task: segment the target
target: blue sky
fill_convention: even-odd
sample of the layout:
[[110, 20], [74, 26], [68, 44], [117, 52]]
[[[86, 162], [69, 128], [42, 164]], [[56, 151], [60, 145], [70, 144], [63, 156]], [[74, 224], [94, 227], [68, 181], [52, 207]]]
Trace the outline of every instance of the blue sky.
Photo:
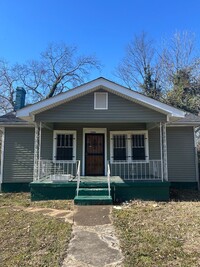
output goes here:
[[17, 62], [21, 63], [29, 59], [37, 58], [40, 52], [43, 51], [50, 42], [65, 42], [70, 45], [77, 45], [81, 54], [95, 54], [104, 66], [100, 74], [94, 72], [91, 75], [91, 79], [101, 75], [107, 78], [117, 80], [113, 75], [114, 69], [117, 65], [124, 54], [126, 45], [132, 40], [134, 35], [144, 31], [148, 33], [154, 39], [159, 40], [163, 37], [167, 37], [177, 30], [188, 30], [196, 33], [197, 39], [200, 37], [200, 0], [169, 0], [167, 1], [149, 0], [66, 0], [0, 0], [0, 57], [6, 59], [12, 63]]

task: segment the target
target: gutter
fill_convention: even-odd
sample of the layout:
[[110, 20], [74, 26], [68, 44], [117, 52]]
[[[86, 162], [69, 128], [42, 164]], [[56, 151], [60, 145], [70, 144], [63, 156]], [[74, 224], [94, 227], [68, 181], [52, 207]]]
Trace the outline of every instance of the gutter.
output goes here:
[[184, 123], [178, 122], [180, 123], [176, 122], [178, 123], [169, 123], [166, 125], [171, 126], [193, 126], [197, 127], [200, 126], [200, 122], [182, 122]]
[[1, 123], [0, 121], [0, 127], [34, 127], [34, 125], [29, 123], [24, 123], [18, 122], [20, 123], [12, 122], [3, 122]]

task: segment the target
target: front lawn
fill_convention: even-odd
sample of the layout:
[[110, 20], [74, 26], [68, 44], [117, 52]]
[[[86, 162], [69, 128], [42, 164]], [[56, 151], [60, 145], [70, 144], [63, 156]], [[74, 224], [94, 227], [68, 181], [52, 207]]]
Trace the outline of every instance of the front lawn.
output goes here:
[[71, 225], [63, 220], [56, 218], [43, 215], [42, 212], [28, 212], [24, 209], [20, 208], [33, 207], [54, 208], [58, 208], [67, 210], [72, 209], [72, 203], [68, 201], [52, 201], [30, 202], [30, 194], [0, 194], [0, 252], [0, 266], [9, 267], [20, 266], [18, 267], [38, 266], [36, 267], [45, 266], [53, 266], [51, 267], [61, 266], [61, 263], [65, 255], [71, 234]]
[[172, 201], [167, 203], [157, 202], [152, 202], [134, 201], [126, 205], [121, 206], [116, 209], [114, 208], [112, 214], [115, 226], [120, 242], [123, 253], [125, 257], [124, 266], [145, 267], [176, 267], [195, 267], [200, 266], [200, 203], [197, 196], [197, 200], [191, 199], [194, 201]]
[[38, 201], [33, 201], [32, 203], [30, 193], [3, 193], [1, 194], [0, 195], [0, 207], [5, 206], [14, 206], [33, 207], [39, 207], [50, 208], [59, 209], [72, 210], [73, 208], [73, 201], [65, 200], [58, 200]]

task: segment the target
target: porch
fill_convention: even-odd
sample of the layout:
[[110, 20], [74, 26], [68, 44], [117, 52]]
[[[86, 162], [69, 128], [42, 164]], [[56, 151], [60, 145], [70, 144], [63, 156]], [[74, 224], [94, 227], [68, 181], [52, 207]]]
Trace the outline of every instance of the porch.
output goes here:
[[[36, 191], [43, 195], [39, 187], [46, 188], [54, 194], [59, 196], [54, 192], [66, 188], [71, 191], [69, 195], [64, 197], [75, 198], [75, 202], [83, 196], [94, 197], [94, 202], [96, 202], [96, 194], [104, 196], [104, 200], [108, 198], [109, 205], [112, 201], [123, 201], [132, 199], [140, 196], [144, 199], [147, 194], [149, 199], [160, 200], [168, 200], [169, 194], [167, 163], [166, 128], [166, 123], [157, 123], [151, 124], [147, 123], [119, 124], [96, 124], [92, 123], [86, 124], [77, 124], [57, 123], [49, 124], [41, 122], [35, 124], [34, 167], [34, 179], [31, 185], [32, 199], [41, 199]], [[162, 190], [165, 186], [166, 191], [163, 198]]]
[[169, 187], [170, 183], [163, 180], [162, 172], [161, 169], [162, 165], [160, 160], [150, 161], [146, 163], [142, 162], [136, 162], [132, 163], [122, 162], [112, 163], [108, 162], [107, 169], [107, 176], [81, 176], [80, 171], [81, 161], [61, 161], [41, 160], [38, 164], [39, 168], [38, 173], [38, 178], [30, 184], [31, 190], [31, 196], [32, 200], [57, 199], [74, 199], [75, 204], [83, 205], [100, 204], [109, 204], [127, 201], [134, 199], [159, 200], [169, 200]]
[[157, 201], [169, 201], [169, 190], [170, 184], [169, 182], [153, 181], [125, 181], [118, 176], [110, 177], [110, 198], [108, 192], [108, 188], [107, 177], [88, 177], [80, 176], [81, 182], [79, 192], [79, 197], [77, 198], [77, 181], [61, 181], [53, 181], [49, 182], [43, 181], [35, 181], [30, 184], [31, 194], [31, 201], [50, 200], [54, 200], [63, 199], [63, 200], [76, 198], [75, 203], [80, 205], [105, 204], [119, 203], [136, 199], [148, 200]]

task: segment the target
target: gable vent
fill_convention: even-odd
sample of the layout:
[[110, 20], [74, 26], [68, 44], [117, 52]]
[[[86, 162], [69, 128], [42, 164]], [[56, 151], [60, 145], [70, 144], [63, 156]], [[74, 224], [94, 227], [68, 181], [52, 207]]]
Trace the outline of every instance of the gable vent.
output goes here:
[[98, 92], [94, 93], [94, 109], [101, 110], [107, 110], [108, 108], [108, 93], [106, 92]]

